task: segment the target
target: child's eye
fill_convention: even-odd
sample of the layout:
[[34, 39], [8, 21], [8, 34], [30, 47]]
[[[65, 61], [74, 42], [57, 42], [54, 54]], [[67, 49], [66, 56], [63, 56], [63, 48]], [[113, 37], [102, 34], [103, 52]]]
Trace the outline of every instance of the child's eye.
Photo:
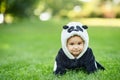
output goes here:
[[74, 45], [74, 43], [70, 43], [70, 45]]
[[79, 42], [78, 45], [81, 45], [81, 42]]

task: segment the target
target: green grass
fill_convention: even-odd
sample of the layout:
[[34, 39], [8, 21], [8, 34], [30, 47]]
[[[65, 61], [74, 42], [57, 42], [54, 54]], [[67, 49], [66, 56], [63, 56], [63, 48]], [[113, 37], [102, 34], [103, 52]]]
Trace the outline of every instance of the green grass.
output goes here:
[[71, 71], [67, 72], [64, 76], [55, 76], [53, 73], [53, 66], [55, 57], [58, 51], [61, 46], [60, 41], [60, 37], [62, 26], [62, 25], [68, 22], [64, 20], [62, 21], [58, 20], [54, 20], [45, 22], [41, 22], [36, 20], [32, 20], [28, 21], [29, 20], [25, 20], [18, 23], [8, 24], [4, 24], [0, 25], [0, 80], [119, 80], [120, 76], [120, 48], [119, 43], [120, 45], [120, 28], [116, 27], [100, 27], [102, 26], [94, 27], [89, 27], [88, 31], [90, 39], [90, 47], [92, 48], [97, 61], [101, 63], [106, 69], [105, 71], [99, 71], [94, 74], [92, 74], [88, 75], [83, 72], [77, 72]]

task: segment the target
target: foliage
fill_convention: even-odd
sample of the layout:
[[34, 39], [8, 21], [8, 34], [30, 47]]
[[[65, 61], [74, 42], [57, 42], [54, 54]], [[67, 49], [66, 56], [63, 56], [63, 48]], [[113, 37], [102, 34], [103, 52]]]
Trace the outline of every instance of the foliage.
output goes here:
[[88, 31], [90, 38], [90, 47], [92, 47], [97, 61], [101, 63], [107, 69], [104, 71], [99, 71], [93, 74], [88, 75], [81, 71], [76, 73], [77, 72], [72, 71], [66, 72], [68, 73], [63, 76], [56, 76], [52, 74], [54, 62], [54, 60], [59, 48], [61, 47], [60, 42], [60, 36], [61, 30], [63, 25], [69, 21], [65, 20], [61, 20], [63, 21], [58, 20], [54, 20], [43, 22], [37, 21], [39, 20], [32, 19], [31, 21], [27, 20], [24, 20], [18, 23], [16, 23], [9, 25], [2, 24], [0, 27], [0, 80], [80, 80], [119, 80], [120, 76], [119, 69], [120, 71], [120, 63], [119, 65], [120, 59], [120, 55], [119, 46], [120, 36], [119, 38], [120, 32], [120, 28], [115, 27], [108, 27], [110, 26], [104, 27], [100, 26], [94, 27], [90, 27], [89, 26]]
[[68, 0], [56, 0], [58, 1], [54, 0], [49, 0], [51, 1], [47, 1], [43, 2], [47, 5], [44, 6], [47, 8], [49, 8], [53, 10], [53, 15], [55, 15], [59, 13], [62, 9], [66, 10], [70, 11], [68, 10], [74, 9], [72, 8], [76, 5], [80, 5], [81, 3], [77, 0], [70, 0], [72, 1]]
[[[72, 1], [68, 0], [62, 1], [64, 0], [48, 0], [50, 1], [45, 0], [41, 0], [39, 4], [38, 5], [38, 6], [40, 5], [41, 7], [37, 7], [38, 9], [39, 14], [41, 14], [43, 12], [48, 12], [52, 13], [53, 16], [56, 16], [64, 18], [74, 18], [89, 17], [98, 17], [109, 18], [113, 18], [117, 17], [118, 19], [119, 15], [119, 4], [120, 2], [117, 3], [117, 4], [111, 0], [93, 0], [89, 2], [86, 2], [82, 0], [76, 0]], [[75, 10], [76, 5], [78, 7], [80, 8], [76, 8], [79, 10]]]
[[33, 13], [34, 8], [33, 8], [37, 0], [3, 0], [4, 4], [5, 2], [5, 7], [4, 5], [5, 9], [6, 7], [5, 14], [12, 14], [13, 16], [22, 17], [26, 17], [31, 15], [31, 13]]
[[[25, 17], [29, 17], [34, 14], [38, 16], [42, 13], [44, 12], [48, 12], [52, 14], [52, 16], [56, 18], [56, 16], [62, 18], [60, 17], [65, 18], [73, 18], [90, 17], [94, 17], [111, 18], [119, 18], [120, 16], [120, 9], [119, 11], [120, 6], [120, 2], [116, 2], [118, 3], [114, 2], [118, 0], [89, 0], [91, 1], [87, 0], [1, 0], [0, 2], [1, 8], [0, 13], [9, 14], [11, 15], [11, 13], [13, 17], [23, 17], [21, 18]], [[77, 12], [75, 9], [76, 6], [80, 8], [79, 9]], [[85, 2], [85, 1], [89, 1], [90, 2]]]

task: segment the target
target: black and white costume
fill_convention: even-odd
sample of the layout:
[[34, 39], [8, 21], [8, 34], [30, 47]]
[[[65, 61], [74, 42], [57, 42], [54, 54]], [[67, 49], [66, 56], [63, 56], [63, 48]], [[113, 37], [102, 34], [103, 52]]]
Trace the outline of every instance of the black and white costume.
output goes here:
[[[82, 69], [84, 68], [87, 73], [92, 73], [99, 69], [105, 70], [103, 69], [105, 68], [96, 61], [91, 48], [88, 47], [89, 41], [89, 39], [88, 34], [86, 29], [88, 28], [88, 27], [78, 22], [71, 22], [67, 24], [68, 25], [63, 26], [63, 29], [61, 35], [61, 39], [62, 47], [59, 51], [56, 57], [54, 67], [54, 74], [63, 74], [67, 71], [66, 70], [70, 69], [75, 70], [73, 69], [77, 69], [77, 70], [82, 68]], [[77, 35], [81, 37], [84, 41], [84, 48], [82, 52], [76, 57], [73, 56], [68, 50], [66, 46], [67, 42], [67, 39], [75, 35]]]

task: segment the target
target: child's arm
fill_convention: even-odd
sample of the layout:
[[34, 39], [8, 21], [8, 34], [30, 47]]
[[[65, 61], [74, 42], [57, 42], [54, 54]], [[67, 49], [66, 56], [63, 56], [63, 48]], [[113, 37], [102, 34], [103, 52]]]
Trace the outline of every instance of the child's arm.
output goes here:
[[87, 74], [95, 72], [98, 68], [97, 65], [96, 60], [95, 62], [95, 58], [93, 54], [92, 49], [88, 48], [86, 55], [85, 62], [86, 71], [89, 73]]
[[54, 73], [55, 75], [59, 74], [61, 75], [67, 72], [66, 71], [65, 69], [59, 62], [55, 61], [54, 68]]
[[62, 74], [66, 73], [66, 71], [64, 65], [65, 59], [64, 61], [65, 55], [64, 57], [62, 49], [60, 49], [57, 56], [55, 60], [54, 67], [54, 74]]

